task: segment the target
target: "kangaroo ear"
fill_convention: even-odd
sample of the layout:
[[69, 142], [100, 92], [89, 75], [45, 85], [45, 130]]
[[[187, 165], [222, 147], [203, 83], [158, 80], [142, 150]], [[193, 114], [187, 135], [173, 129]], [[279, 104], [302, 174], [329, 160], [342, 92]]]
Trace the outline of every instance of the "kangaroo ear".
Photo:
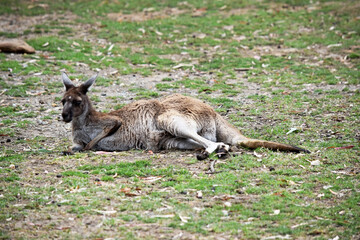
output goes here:
[[87, 92], [94, 83], [96, 78], [97, 78], [97, 74], [93, 76], [80, 86], [80, 91], [84, 94], [88, 93]]
[[75, 87], [71, 80], [69, 78], [64, 71], [63, 73], [62, 71], [62, 77], [63, 83], [65, 87], [66, 91], [67, 91], [71, 88]]

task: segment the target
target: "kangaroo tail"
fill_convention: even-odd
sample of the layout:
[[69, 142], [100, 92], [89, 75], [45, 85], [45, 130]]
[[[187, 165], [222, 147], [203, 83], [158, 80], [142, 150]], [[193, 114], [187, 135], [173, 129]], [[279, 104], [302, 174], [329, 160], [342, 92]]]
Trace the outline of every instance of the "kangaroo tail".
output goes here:
[[262, 147], [275, 151], [293, 152], [298, 153], [304, 152], [305, 153], [309, 153], [311, 152], [307, 150], [302, 148], [286, 144], [279, 143], [268, 141], [253, 139], [245, 139], [247, 140], [243, 140], [238, 143], [239, 146], [251, 149], [255, 149], [261, 147]]

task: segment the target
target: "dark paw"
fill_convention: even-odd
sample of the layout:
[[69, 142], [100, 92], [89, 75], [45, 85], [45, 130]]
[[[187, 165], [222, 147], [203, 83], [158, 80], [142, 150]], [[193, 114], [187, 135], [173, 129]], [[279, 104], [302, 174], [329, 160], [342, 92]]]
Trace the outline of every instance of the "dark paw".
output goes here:
[[74, 154], [71, 150], [69, 151], [64, 151], [61, 153], [65, 156], [72, 155]]
[[81, 147], [75, 146], [77, 147], [74, 147], [70, 150], [73, 152], [79, 152], [83, 150], [83, 148]]
[[225, 147], [226, 146], [223, 146], [219, 147], [216, 151], [218, 158], [223, 159], [227, 158], [229, 156], [228, 151]]
[[202, 152], [197, 154], [196, 156], [197, 160], [204, 160], [209, 157], [209, 153], [205, 151]]

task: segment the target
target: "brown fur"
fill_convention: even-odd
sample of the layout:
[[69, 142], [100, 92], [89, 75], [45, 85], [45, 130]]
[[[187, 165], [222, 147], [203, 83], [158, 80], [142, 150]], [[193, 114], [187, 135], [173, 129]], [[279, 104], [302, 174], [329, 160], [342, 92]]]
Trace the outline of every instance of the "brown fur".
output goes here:
[[241, 134], [239, 130], [230, 124], [208, 105], [199, 100], [178, 94], [171, 95], [159, 100], [142, 100], [126, 105], [122, 109], [105, 114], [95, 111], [86, 93], [95, 80], [96, 75], [78, 87], [74, 86], [64, 72], [62, 76], [66, 91], [62, 101], [64, 105], [63, 116], [65, 122], [72, 122], [73, 139], [74, 145], [73, 150], [88, 150], [93, 149], [97, 150], [116, 151], [134, 149], [150, 149], [154, 151], [162, 149], [188, 149], [205, 148], [205, 153], [209, 154], [216, 151], [226, 152], [231, 145], [253, 149], [263, 147], [273, 150], [296, 152], [309, 152], [304, 149], [285, 144], [247, 138]]

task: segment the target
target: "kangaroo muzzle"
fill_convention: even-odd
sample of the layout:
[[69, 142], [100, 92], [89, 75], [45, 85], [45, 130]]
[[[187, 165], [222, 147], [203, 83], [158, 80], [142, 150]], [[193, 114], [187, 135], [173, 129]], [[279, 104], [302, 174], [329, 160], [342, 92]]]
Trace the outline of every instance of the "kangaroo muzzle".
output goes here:
[[63, 112], [62, 114], [63, 120], [67, 123], [72, 121], [72, 113], [65, 113]]
[[62, 114], [62, 116], [63, 120], [67, 123], [72, 121], [73, 115], [71, 106], [70, 106], [67, 104], [65, 104]]

